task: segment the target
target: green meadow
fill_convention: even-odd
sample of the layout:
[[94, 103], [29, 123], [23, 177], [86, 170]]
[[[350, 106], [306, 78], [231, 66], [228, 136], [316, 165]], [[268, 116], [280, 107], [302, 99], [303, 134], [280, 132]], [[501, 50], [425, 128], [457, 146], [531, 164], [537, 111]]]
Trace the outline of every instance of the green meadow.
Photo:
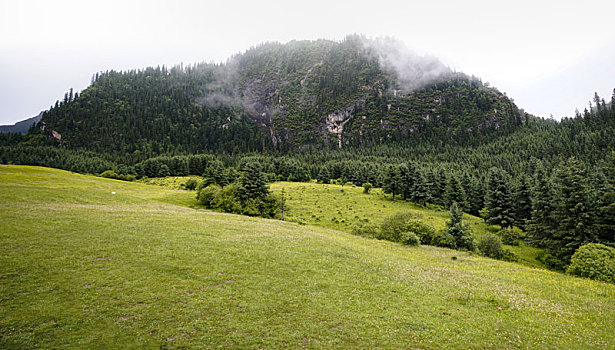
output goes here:
[[[521, 264], [497, 261], [453, 250], [424, 246], [412, 247], [354, 236], [346, 231], [358, 221], [378, 222], [399, 210], [415, 210], [421, 218], [440, 228], [447, 219], [447, 212], [388, 200], [377, 192], [366, 196], [357, 188], [310, 184], [278, 183], [271, 187], [278, 194], [284, 187], [290, 222], [246, 217], [199, 209], [193, 191], [100, 178], [40, 167], [0, 166], [0, 349], [65, 348], [319, 348], [498, 349], [612, 349], [615, 339], [615, 285], [578, 278]], [[479, 218], [466, 217], [477, 235], [496, 228], [485, 226]]]

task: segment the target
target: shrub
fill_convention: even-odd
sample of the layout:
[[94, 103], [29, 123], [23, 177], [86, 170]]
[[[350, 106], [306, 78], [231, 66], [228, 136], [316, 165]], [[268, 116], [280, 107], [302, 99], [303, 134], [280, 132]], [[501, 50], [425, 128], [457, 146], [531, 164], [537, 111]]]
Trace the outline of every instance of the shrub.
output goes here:
[[100, 177], [107, 178], [117, 179], [118, 175], [115, 171], [111, 170], [107, 170], [100, 174]]
[[373, 186], [371, 183], [367, 182], [362, 184], [363, 189], [363, 193], [368, 195]]
[[136, 179], [134, 175], [128, 174], [119, 174], [112, 170], [107, 170], [100, 174], [100, 177], [120, 180], [127, 181], [133, 181]]
[[494, 234], [489, 233], [482, 236], [479, 240], [478, 244], [478, 248], [483, 255], [491, 258], [498, 259], [502, 259], [505, 255], [500, 238]]
[[213, 184], [201, 189], [197, 193], [197, 200], [203, 205], [209, 208], [213, 208], [213, 201], [222, 189], [219, 185]]
[[543, 251], [537, 256], [537, 260], [543, 263], [547, 268], [558, 271], [564, 271], [566, 267], [566, 263], [557, 257]]
[[191, 178], [188, 179], [185, 184], [184, 187], [186, 190], [195, 190], [197, 187], [199, 183], [198, 183], [197, 179], [191, 177]]
[[437, 232], [433, 227], [418, 220], [414, 219], [410, 219], [406, 224], [406, 231], [414, 233], [419, 239], [421, 243], [429, 245], [437, 245], [433, 242], [437, 242], [439, 234]]
[[352, 230], [352, 234], [364, 237], [372, 238], [376, 238], [380, 236], [380, 233], [377, 225], [369, 223], [365, 223], [365, 224], [355, 226]]
[[582, 246], [575, 252], [571, 259], [571, 263], [566, 272], [572, 275], [583, 277], [606, 282], [615, 283], [615, 248], [609, 247], [602, 244], [590, 243]]
[[508, 245], [514, 246], [518, 246], [519, 245], [519, 241], [522, 237], [522, 233], [519, 229], [510, 227], [506, 228], [501, 229], [498, 233], [502, 240], [502, 243]]
[[391, 216], [385, 218], [381, 226], [381, 233], [382, 239], [391, 240], [389, 241], [399, 242], [401, 233], [409, 231], [407, 228], [407, 223], [416, 217], [410, 212], [401, 211]]
[[226, 186], [216, 193], [216, 194], [211, 202], [212, 207], [219, 209], [229, 213], [242, 213], [242, 207], [239, 196], [239, 191], [237, 185], [231, 184]]
[[421, 242], [418, 236], [413, 232], [406, 231], [408, 232], [402, 232], [400, 236], [400, 243], [407, 245], [414, 246], [419, 246]]

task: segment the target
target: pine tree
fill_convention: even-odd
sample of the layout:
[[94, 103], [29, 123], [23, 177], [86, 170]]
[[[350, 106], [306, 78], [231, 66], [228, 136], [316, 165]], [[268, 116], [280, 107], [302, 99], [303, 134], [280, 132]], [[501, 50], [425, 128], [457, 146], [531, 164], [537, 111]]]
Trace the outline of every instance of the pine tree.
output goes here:
[[449, 207], [455, 202], [459, 207], [463, 211], [467, 211], [469, 206], [466, 197], [466, 193], [460, 182], [458, 178], [454, 173], [449, 178], [448, 182], [445, 189], [444, 196], [445, 206]]
[[406, 164], [402, 164], [398, 166], [399, 177], [401, 186], [400, 193], [405, 201], [410, 197], [412, 187], [414, 182], [413, 175]]
[[417, 168], [415, 181], [412, 190], [410, 194], [410, 199], [414, 202], [424, 206], [427, 202], [431, 200], [427, 181], [424, 172], [420, 169]]
[[608, 165], [605, 170], [606, 179], [602, 188], [600, 189], [599, 194], [597, 216], [597, 224], [598, 238], [602, 243], [609, 244], [615, 243], [615, 150], [611, 154]]
[[527, 176], [522, 174], [519, 178], [519, 180], [514, 189], [513, 197], [514, 201], [515, 217], [515, 224], [525, 230], [527, 221], [531, 219], [532, 206], [531, 199], [531, 192]]
[[449, 219], [446, 223], [446, 233], [452, 237], [455, 243], [456, 248], [459, 248], [471, 250], [475, 250], [475, 244], [468, 225], [463, 225], [463, 212], [456, 202], [453, 202], [450, 208], [449, 215]]
[[588, 187], [586, 174], [579, 161], [574, 158], [571, 158], [557, 170], [557, 175], [556, 194], [555, 199], [556, 207], [554, 211], [554, 219], [558, 223], [556, 229], [554, 237], [556, 244], [550, 248], [561, 257], [567, 259], [582, 245], [589, 242], [595, 242], [597, 239], [593, 225], [592, 218], [593, 209], [590, 200], [590, 192]]
[[253, 199], [264, 201], [269, 193], [269, 187], [266, 181], [264, 173], [261, 170], [260, 164], [254, 162], [252, 163], [247, 163], [244, 167], [243, 172], [239, 180], [239, 193], [242, 200]]
[[328, 169], [329, 168], [325, 165], [326, 166], [322, 166], [318, 174], [317, 179], [320, 182], [327, 184], [329, 183], [331, 178]]
[[487, 223], [495, 225], [499, 225], [503, 228], [512, 226], [514, 219], [513, 215], [512, 200], [508, 181], [507, 174], [504, 170], [495, 167], [490, 169], [485, 199], [485, 203], [487, 211]]
[[531, 217], [527, 224], [527, 228], [530, 240], [537, 246], [546, 247], [551, 246], [554, 238], [554, 234], [556, 226], [556, 222], [553, 218], [554, 207], [555, 203], [553, 202], [554, 196], [553, 184], [549, 175], [544, 168], [543, 163], [539, 163], [534, 173], [533, 184], [531, 191], [531, 204], [532, 206]]
[[395, 195], [400, 193], [402, 189], [401, 178], [398, 166], [389, 165], [383, 179], [383, 189], [385, 193], [391, 193], [393, 201], [395, 200]]

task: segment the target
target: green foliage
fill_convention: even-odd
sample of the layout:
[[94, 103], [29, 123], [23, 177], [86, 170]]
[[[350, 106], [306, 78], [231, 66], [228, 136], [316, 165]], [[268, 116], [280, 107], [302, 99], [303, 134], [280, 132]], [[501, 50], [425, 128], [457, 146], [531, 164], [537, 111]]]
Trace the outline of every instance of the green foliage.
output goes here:
[[489, 232], [488, 234], [484, 235], [479, 238], [477, 246], [480, 252], [485, 256], [495, 259], [514, 262], [520, 259], [511, 251], [507, 249], [502, 246], [502, 242], [498, 236]]
[[449, 212], [450, 220], [446, 222], [446, 229], [445, 234], [453, 238], [453, 243], [452, 248], [466, 249], [467, 250], [472, 251], [476, 249], [475, 243], [471, 234], [469, 226], [463, 224], [463, 213], [457, 203], [453, 202]]
[[590, 243], [582, 246], [575, 252], [571, 259], [571, 263], [566, 271], [568, 274], [597, 280], [606, 282], [615, 283], [615, 248], [609, 247], [602, 244]]
[[351, 232], [352, 234], [368, 238], [379, 238], [380, 236], [379, 226], [375, 224], [369, 223], [363, 223], [354, 226]]
[[263, 201], [269, 193], [269, 188], [264, 174], [261, 170], [261, 166], [257, 163], [249, 163], [244, 166], [243, 172], [240, 177], [238, 182], [240, 197], [241, 195], [242, 200], [252, 200]]
[[362, 184], [363, 192], [365, 194], [369, 194], [371, 189], [373, 188], [373, 185], [371, 183], [367, 182]]
[[212, 207], [223, 211], [229, 213], [235, 213], [239, 214], [243, 212], [243, 207], [240, 198], [240, 190], [236, 184], [231, 184], [224, 187], [219, 191], [216, 194], [211, 202]]
[[484, 255], [491, 258], [498, 259], [502, 259], [505, 255], [504, 250], [502, 246], [502, 242], [498, 236], [494, 234], [487, 234], [480, 237], [477, 245], [480, 252]]
[[402, 233], [408, 231], [408, 222], [416, 218], [416, 216], [410, 212], [401, 211], [391, 216], [385, 218], [381, 225], [380, 232], [381, 230], [381, 239], [389, 240], [395, 242], [400, 242]]
[[589, 242], [594, 242], [598, 239], [595, 231], [592, 213], [595, 211], [587, 180], [587, 174], [578, 160], [571, 158], [558, 169], [556, 176], [555, 211], [552, 213], [554, 221], [558, 223], [555, 229], [555, 234], [549, 247], [559, 256], [565, 260], [569, 259], [576, 250], [582, 245]]
[[111, 170], [106, 170], [100, 174], [101, 177], [106, 178], [116, 179], [126, 181], [133, 181], [136, 179], [134, 175], [130, 174], [117, 174], [115, 171]]
[[489, 173], [485, 203], [487, 211], [487, 216], [486, 221], [490, 224], [499, 225], [504, 228], [512, 226], [514, 220], [513, 205], [509, 181], [507, 172], [498, 168], [490, 168]]
[[211, 184], [201, 189], [197, 193], [197, 198], [198, 202], [208, 208], [214, 208], [214, 201], [219, 195], [222, 189], [219, 185], [215, 184]]
[[414, 246], [419, 246], [421, 242], [419, 238], [414, 232], [407, 231], [402, 233], [400, 236], [400, 240], [399, 242], [405, 245]]
[[521, 231], [517, 228], [513, 227], [509, 227], [507, 228], [502, 228], [499, 232], [498, 230], [498, 234], [504, 244], [512, 246], [517, 246], [519, 245], [519, 241], [523, 238], [522, 231]]
[[197, 179], [192, 177], [186, 181], [184, 188], [187, 190], [195, 190], [197, 187], [199, 183]]
[[454, 175], [449, 177], [448, 182], [445, 188], [444, 197], [444, 205], [449, 208], [453, 203], [457, 203], [461, 210], [465, 211], [469, 209], [469, 205], [467, 201], [466, 193], [459, 180], [456, 175]]

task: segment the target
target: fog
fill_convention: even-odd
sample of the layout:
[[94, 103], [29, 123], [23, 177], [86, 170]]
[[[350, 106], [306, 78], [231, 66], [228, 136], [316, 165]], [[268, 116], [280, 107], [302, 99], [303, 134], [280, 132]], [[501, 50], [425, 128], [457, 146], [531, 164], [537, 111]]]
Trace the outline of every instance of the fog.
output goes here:
[[380, 65], [386, 70], [393, 73], [397, 76], [400, 86], [396, 87], [408, 92], [419, 88], [435, 80], [445, 74], [452, 71], [435, 57], [427, 55], [423, 56], [419, 55], [412, 51], [401, 41], [393, 37], [379, 37], [374, 39], [370, 38], [364, 38], [363, 42], [366, 49], [378, 57]]

